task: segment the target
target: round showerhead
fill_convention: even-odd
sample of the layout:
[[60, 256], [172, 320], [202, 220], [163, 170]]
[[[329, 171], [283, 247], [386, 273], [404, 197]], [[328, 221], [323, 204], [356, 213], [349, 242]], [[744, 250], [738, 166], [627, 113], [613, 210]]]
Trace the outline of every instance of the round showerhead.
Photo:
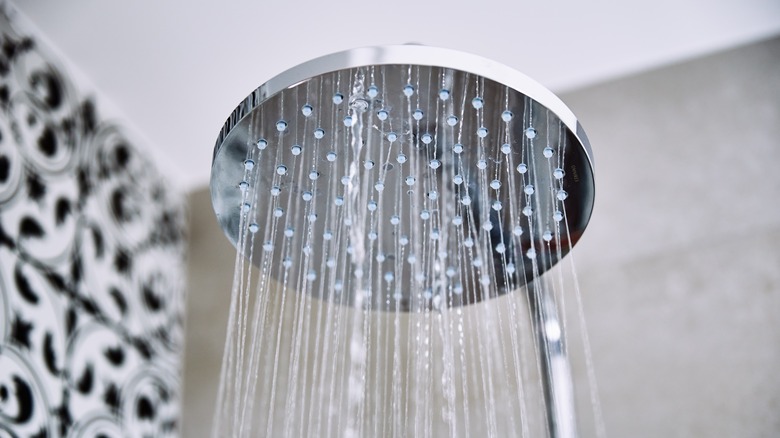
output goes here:
[[524, 286], [556, 263], [578, 241], [590, 218], [595, 195], [590, 146], [583, 130], [570, 110], [548, 90], [512, 69], [477, 56], [444, 49], [409, 45], [354, 49], [318, 58], [286, 71], [257, 88], [234, 111], [220, 132], [214, 151], [210, 188], [218, 221], [232, 243], [266, 274], [279, 282], [327, 300], [377, 309], [418, 311], [436, 307], [471, 304]]

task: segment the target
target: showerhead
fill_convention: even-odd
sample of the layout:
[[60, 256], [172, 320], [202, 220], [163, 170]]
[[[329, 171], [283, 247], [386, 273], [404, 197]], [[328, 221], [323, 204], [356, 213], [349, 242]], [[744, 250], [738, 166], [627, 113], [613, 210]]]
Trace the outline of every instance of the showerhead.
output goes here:
[[563, 257], [580, 237], [590, 219], [594, 198], [593, 172], [589, 142], [573, 114], [557, 97], [535, 82], [512, 69], [480, 57], [446, 49], [409, 45], [354, 49], [318, 58], [286, 71], [257, 88], [234, 111], [220, 132], [214, 151], [210, 188], [217, 219], [230, 241], [264, 273], [282, 284], [324, 299], [374, 309], [418, 311], [477, 302], [525, 286]]

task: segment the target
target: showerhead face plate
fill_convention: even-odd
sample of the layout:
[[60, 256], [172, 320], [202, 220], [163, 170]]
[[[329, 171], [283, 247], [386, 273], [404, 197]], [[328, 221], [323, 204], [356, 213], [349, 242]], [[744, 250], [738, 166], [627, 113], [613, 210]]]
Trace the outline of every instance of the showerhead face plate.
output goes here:
[[268, 276], [285, 286], [331, 301], [373, 309], [415, 311], [470, 304], [524, 287], [560, 260], [579, 239], [590, 217], [595, 197], [590, 146], [577, 120], [557, 97], [522, 74], [478, 56], [423, 46], [393, 46], [352, 50], [315, 59], [285, 72], [259, 87], [237, 107], [221, 131], [214, 150], [210, 188], [219, 223], [232, 243]]

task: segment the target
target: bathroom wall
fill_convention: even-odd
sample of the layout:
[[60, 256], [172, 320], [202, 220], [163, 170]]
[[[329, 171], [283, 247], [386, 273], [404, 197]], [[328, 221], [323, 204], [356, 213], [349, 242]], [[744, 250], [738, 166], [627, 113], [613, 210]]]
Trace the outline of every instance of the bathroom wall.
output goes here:
[[172, 191], [124, 121], [104, 116], [106, 103], [95, 97], [88, 83], [61, 62], [39, 33], [5, 2], [0, 2], [0, 436], [59, 437], [177, 436], [180, 431], [181, 359], [183, 344], [183, 284], [186, 218], [182, 194]]
[[[561, 95], [582, 121], [593, 145], [596, 164], [597, 202], [591, 225], [573, 254], [579, 273], [585, 311], [608, 436], [615, 437], [663, 437], [720, 436], [763, 437], [780, 435], [780, 374], [776, 373], [780, 358], [780, 226], [780, 174], [776, 170], [780, 158], [780, 38], [769, 40]], [[183, 430], [187, 437], [207, 436], [214, 406], [235, 254], [216, 223], [206, 189], [190, 194], [192, 236], [190, 258]], [[582, 358], [575, 358], [576, 381], [581, 384], [587, 379]], [[580, 420], [588, 427], [590, 400], [580, 400]]]
[[780, 161], [780, 37], [763, 42], [573, 92], [562, 96], [585, 126], [596, 153], [596, 203], [594, 216], [575, 256], [581, 275], [584, 305], [588, 319], [607, 426], [611, 437], [780, 437], [780, 279], [780, 174], [776, 169]]

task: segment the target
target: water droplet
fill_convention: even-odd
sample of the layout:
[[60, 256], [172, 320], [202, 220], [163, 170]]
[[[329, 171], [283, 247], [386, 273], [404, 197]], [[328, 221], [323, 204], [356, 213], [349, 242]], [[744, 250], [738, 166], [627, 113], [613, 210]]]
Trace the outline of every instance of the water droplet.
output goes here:
[[344, 96], [340, 93], [335, 93], [332, 99], [333, 103], [338, 105], [342, 103], [344, 99]]
[[453, 177], [453, 183], [457, 185], [458, 185], [462, 184], [464, 180], [462, 176], [458, 174]]
[[500, 211], [502, 208], [502, 203], [499, 201], [497, 200], [492, 203], [492, 208], [496, 211]]
[[306, 277], [308, 281], [313, 281], [316, 279], [317, 275], [315, 270], [309, 270]]
[[524, 174], [527, 172], [528, 168], [528, 166], [524, 163], [519, 163], [516, 169], [519, 173]]
[[524, 187], [524, 193], [527, 195], [532, 195], [535, 191], [534, 186], [531, 184], [529, 184]]
[[388, 141], [392, 142], [396, 141], [397, 137], [397, 135], [395, 132], [391, 132], [386, 135]]
[[448, 266], [445, 272], [446, 276], [451, 278], [455, 276], [456, 275], [456, 271], [454, 267], [452, 266]]
[[454, 116], [455, 115], [451, 115], [447, 117], [446, 122], [449, 126], [455, 126], [458, 122], [459, 121], [458, 117]]
[[510, 144], [506, 143], [501, 146], [501, 152], [505, 154], [510, 154], [512, 149]]
[[259, 227], [257, 223], [251, 223], [248, 228], [249, 231], [254, 234], [255, 233], [259, 230]]
[[318, 216], [318, 215], [314, 213], [310, 213], [308, 216], [308, 221], [311, 223], [315, 222], [317, 220]]
[[343, 282], [339, 280], [338, 279], [335, 283], [334, 281], [334, 290], [337, 291], [337, 292], [342, 290], [343, 288]]
[[525, 130], [525, 134], [528, 139], [533, 139], [536, 137], [537, 133], [537, 131], [532, 127], [530, 127]]
[[372, 85], [368, 88], [367, 93], [367, 94], [370, 98], [374, 98], [378, 95], [379, 91], [378, 88], [374, 85]]
[[433, 138], [430, 134], [426, 133], [422, 135], [421, 139], [424, 144], [429, 144], [432, 142]]
[[502, 243], [498, 243], [495, 248], [495, 251], [500, 254], [502, 254], [505, 252], [506, 248], [504, 244]]
[[413, 254], [409, 254], [407, 258], [407, 262], [410, 264], [412, 264], [416, 263], [417, 259], [415, 254], [411, 253]]
[[280, 217], [284, 214], [284, 210], [282, 208], [278, 207], [274, 209], [274, 216], [278, 218], [279, 217]]
[[501, 187], [501, 182], [497, 179], [495, 179], [491, 181], [490, 186], [492, 189], [497, 190]]
[[477, 163], [477, 168], [481, 169], [482, 170], [486, 169], [487, 165], [487, 161], [483, 159], [479, 159]]
[[530, 259], [534, 259], [536, 256], [536, 252], [534, 248], [530, 248], [526, 253], [526, 256]]
[[309, 179], [313, 181], [318, 179], [320, 175], [319, 171], [313, 170], [309, 173]]
[[480, 267], [482, 266], [482, 262], [481, 258], [477, 257], [475, 257], [472, 261], [472, 265], [475, 267]]
[[458, 226], [462, 225], [463, 221], [462, 217], [460, 216], [454, 216], [452, 220], [452, 224]]
[[478, 127], [477, 133], [478, 137], [483, 138], [485, 138], [488, 134], [488, 129], [484, 127], [480, 127], [479, 129]]
[[389, 114], [387, 110], [382, 109], [377, 112], [377, 117], [380, 121], [384, 121], [388, 118]]
[[257, 140], [256, 144], [258, 148], [258, 149], [263, 150], [267, 148], [268, 144], [267, 140], [266, 140], [263, 138]]
[[408, 84], [403, 89], [403, 94], [408, 97], [411, 97], [414, 93], [414, 88], [412, 85]]
[[368, 210], [372, 212], [376, 210], [378, 206], [376, 202], [372, 200], [370, 201], [369, 201], [367, 206]]
[[317, 139], [321, 139], [324, 137], [325, 133], [324, 129], [320, 128], [316, 128], [314, 132], [314, 137]]
[[301, 146], [296, 144], [291, 147], [291, 153], [295, 156], [297, 156], [301, 154], [302, 152], [302, 148]]
[[246, 170], [251, 171], [254, 167], [255, 163], [253, 160], [249, 159], [248, 159], [244, 161], [244, 166]]
[[447, 100], [450, 96], [450, 91], [446, 89], [441, 89], [439, 92], [439, 98], [442, 100]]
[[557, 168], [553, 171], [553, 175], [555, 179], [561, 179], [564, 177], [565, 173], [563, 169], [561, 168]]
[[389, 271], [384, 274], [384, 280], [389, 283], [393, 281], [394, 279], [394, 273]]
[[474, 246], [474, 242], [472, 238], [471, 237], [467, 237], [469, 238], [464, 239], [463, 243], [466, 248], [470, 248]]
[[521, 226], [517, 225], [518, 226], [515, 226], [513, 230], [513, 234], [516, 236], [520, 236], [523, 234], [523, 230]]
[[462, 197], [460, 202], [464, 205], [466, 205], [467, 206], [471, 204], [471, 198], [467, 195]]
[[559, 222], [563, 220], [563, 215], [561, 211], [557, 210], [556, 210], [553, 215], [553, 219], [557, 222]]
[[386, 258], [385, 254], [380, 252], [380, 253], [377, 254], [376, 258], [375, 258], [377, 262], [381, 263], [385, 261], [386, 259]]
[[331, 162], [334, 162], [337, 158], [337, 153], [333, 151], [329, 151], [326, 155], [326, 159]]
[[289, 256], [284, 258], [283, 263], [282, 263], [285, 269], [290, 269], [288, 268], [292, 267], [292, 260]]
[[484, 103], [483, 99], [479, 98], [480, 97], [476, 97], [471, 101], [472, 107], [476, 109], [480, 109], [483, 107]]
[[563, 201], [568, 197], [568, 193], [567, 192], [563, 190], [559, 190], [556, 195], [556, 198], [561, 201]]
[[276, 127], [277, 131], [282, 132], [286, 130], [288, 125], [286, 121], [282, 120], [281, 120], [276, 123]]
[[422, 220], [426, 220], [430, 219], [431, 216], [429, 211], [427, 210], [422, 210], [420, 214], [420, 216]]
[[343, 120], [343, 124], [348, 127], [354, 126], [353, 125], [353, 117], [351, 116], [346, 116]]
[[462, 294], [464, 290], [462, 285], [459, 283], [457, 283], [453, 288], [453, 293], [457, 295], [461, 295]]
[[408, 244], [409, 243], [409, 239], [407, 236], [403, 235], [399, 237], [399, 244], [402, 246], [404, 246]]
[[301, 110], [302, 114], [307, 117], [311, 115], [313, 111], [313, 109], [311, 105], [306, 104], [306, 105], [303, 106]]
[[384, 190], [385, 186], [385, 185], [382, 181], [378, 181], [374, 186], [376, 191], [380, 192]]
[[249, 185], [250, 184], [246, 181], [241, 181], [238, 186], [241, 191], [244, 191], [248, 189]]
[[279, 165], [278, 167], [277, 165], [276, 171], [278, 175], [284, 175], [286, 174], [288, 170], [286, 166], [284, 165]]
[[400, 222], [400, 217], [397, 215], [392, 215], [390, 219], [390, 223], [394, 225], [398, 225]]
[[326, 265], [327, 267], [332, 269], [333, 268], [336, 266], [336, 262], [334, 258], [330, 257], [326, 260]]
[[364, 163], [364, 168], [367, 169], [372, 169], [375, 165], [374, 161], [370, 160], [366, 160]]
[[533, 214], [533, 210], [532, 207], [528, 206], [525, 206], [522, 210], [522, 214], [528, 217], [529, 217]]
[[489, 222], [485, 222], [482, 226], [483, 229], [487, 231], [491, 231], [493, 229], [493, 225], [492, 222], [488, 221]]
[[351, 179], [349, 176], [345, 175], [346, 176], [342, 176], [340, 180], [343, 185], [349, 185], [351, 181]]
[[429, 163], [430, 168], [435, 170], [439, 168], [441, 165], [441, 161], [437, 159], [431, 159]]
[[277, 196], [279, 195], [281, 191], [280, 187], [276, 186], [272, 186], [270, 190], [270, 194], [273, 196]]
[[334, 200], [334, 204], [337, 206], [342, 206], [344, 202], [344, 198], [341, 196], [336, 196]]
[[408, 176], [405, 178], [405, 182], [408, 186], [412, 186], [415, 184], [416, 180], [416, 178], [412, 176]]
[[364, 112], [368, 109], [369, 105], [368, 101], [362, 98], [356, 98], [350, 102], [350, 107], [356, 112], [360, 113]]
[[549, 242], [552, 240], [553, 236], [552, 232], [548, 230], [544, 232], [542, 236], [545, 241]]
[[463, 152], [463, 148], [464, 149], [462, 144], [456, 144], [452, 147], [454, 153], [459, 154]]
[[501, 117], [504, 122], [508, 122], [512, 120], [513, 116], [513, 114], [511, 111], [507, 110], [506, 109], [503, 113], [502, 111]]
[[435, 200], [438, 199], [438, 192], [436, 191], [431, 191], [427, 193], [427, 197], [431, 200]]
[[301, 195], [303, 200], [307, 202], [313, 199], [313, 193], [309, 191], [303, 191]]
[[554, 149], [548, 146], [543, 150], [543, 154], [546, 158], [550, 158], [552, 157], [554, 153]]
[[507, 263], [506, 265], [505, 272], [509, 275], [511, 275], [515, 273], [516, 272], [516, 268], [514, 264], [515, 263]]
[[323, 234], [323, 239], [327, 241], [332, 239], [333, 237], [333, 232], [330, 230], [325, 230]]
[[273, 250], [273, 245], [271, 241], [266, 241], [263, 245], [263, 249], [265, 252], [269, 252]]
[[242, 208], [243, 212], [249, 212], [251, 208], [251, 204], [247, 202], [242, 205]]
[[287, 237], [292, 237], [294, 234], [294, 228], [291, 227], [287, 227], [284, 232], [284, 235]]
[[424, 114], [422, 110], [421, 109], [417, 109], [413, 112], [412, 116], [415, 120], [419, 120], [418, 121], [422, 119]]
[[369, 232], [368, 235], [369, 240], [376, 240], [378, 237], [378, 235], [376, 231], [373, 230]]

